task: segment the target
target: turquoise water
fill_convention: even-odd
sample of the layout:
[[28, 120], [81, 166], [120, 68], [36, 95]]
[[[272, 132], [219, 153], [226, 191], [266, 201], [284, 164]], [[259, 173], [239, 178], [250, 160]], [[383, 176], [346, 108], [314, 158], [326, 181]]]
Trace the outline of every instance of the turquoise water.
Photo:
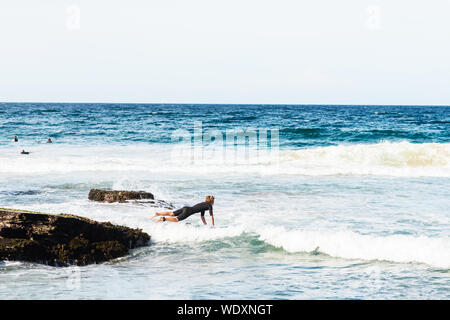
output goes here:
[[[84, 267], [57, 268], [22, 262], [0, 262], [0, 298], [61, 299], [97, 298], [138, 299], [216, 299], [319, 299], [450, 298], [450, 129], [450, 107], [390, 106], [152, 105], [94, 104], [24, 104], [2, 103], [0, 107], [0, 206], [57, 213], [64, 212], [143, 229], [152, 236], [152, 246], [134, 250], [130, 256], [103, 264]], [[91, 188], [137, 189], [150, 191], [158, 198], [179, 207], [203, 201], [205, 194], [216, 196], [215, 213], [216, 227], [204, 226], [196, 215], [179, 224], [156, 224], [148, 219], [154, 212], [164, 210], [147, 203], [108, 204], [89, 202], [86, 196]], [[31, 151], [30, 155], [19, 155], [21, 149]], [[14, 135], [19, 137], [19, 143], [11, 142]], [[49, 136], [54, 144], [45, 144]]]

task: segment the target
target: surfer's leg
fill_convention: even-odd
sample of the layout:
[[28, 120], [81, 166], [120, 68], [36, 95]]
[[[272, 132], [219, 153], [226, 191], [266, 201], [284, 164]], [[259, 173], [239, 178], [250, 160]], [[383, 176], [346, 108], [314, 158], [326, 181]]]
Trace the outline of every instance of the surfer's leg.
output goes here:
[[162, 216], [174, 216], [174, 213], [172, 211], [169, 211], [165, 212], [157, 213], [157, 215]]
[[158, 216], [174, 216], [174, 213], [170, 211], [166, 211], [168, 212], [155, 213], [155, 215], [150, 218], [152, 219]]
[[164, 221], [174, 222], [178, 222], [179, 221], [177, 217], [161, 217], [160, 219], [156, 221], [156, 223]]

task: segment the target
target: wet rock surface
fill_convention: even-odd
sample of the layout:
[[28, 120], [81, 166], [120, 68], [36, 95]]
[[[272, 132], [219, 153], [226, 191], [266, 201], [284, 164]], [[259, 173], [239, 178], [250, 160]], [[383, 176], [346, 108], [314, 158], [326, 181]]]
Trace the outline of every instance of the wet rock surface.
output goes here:
[[112, 203], [115, 202], [126, 202], [130, 200], [153, 200], [154, 198], [153, 194], [143, 191], [125, 191], [111, 190], [91, 189], [88, 196], [89, 200], [95, 201]]
[[127, 255], [131, 249], [150, 244], [150, 236], [139, 229], [135, 229], [114, 225], [108, 222], [99, 222], [85, 218], [67, 214], [60, 214], [56, 215], [20, 210], [0, 208], [0, 260], [13, 260], [35, 262], [54, 266], [83, 265], [103, 262]]

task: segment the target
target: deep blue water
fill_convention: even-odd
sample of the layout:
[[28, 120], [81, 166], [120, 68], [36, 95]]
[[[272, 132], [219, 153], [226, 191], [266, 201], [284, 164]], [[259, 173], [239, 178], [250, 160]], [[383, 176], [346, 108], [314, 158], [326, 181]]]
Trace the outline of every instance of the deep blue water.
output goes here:
[[6, 143], [14, 135], [37, 142], [45, 141], [45, 137], [53, 137], [56, 143], [128, 143], [133, 142], [156, 143], [170, 143], [172, 132], [177, 129], [193, 130], [193, 121], [202, 121], [204, 130], [213, 129], [223, 130], [235, 127], [254, 128], [280, 128], [280, 147], [285, 148], [301, 148], [315, 146], [327, 146], [345, 143], [375, 143], [386, 140], [391, 141], [407, 141], [415, 143], [433, 142], [446, 143], [450, 141], [450, 107], [420, 106], [338, 106], [316, 105], [180, 105], [158, 104], [60, 104], [3, 103], [0, 106], [0, 143]]

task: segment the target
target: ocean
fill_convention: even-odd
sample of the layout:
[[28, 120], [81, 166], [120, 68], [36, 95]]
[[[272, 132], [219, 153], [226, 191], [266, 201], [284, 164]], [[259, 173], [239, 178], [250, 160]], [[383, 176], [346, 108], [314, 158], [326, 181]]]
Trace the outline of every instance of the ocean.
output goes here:
[[[450, 107], [438, 106], [240, 105], [0, 103], [0, 207], [24, 209], [53, 213], [70, 213], [101, 221], [142, 229], [153, 237], [150, 246], [132, 250], [129, 256], [102, 264], [61, 268], [31, 263], [7, 261], [0, 262], [0, 299], [450, 299]], [[167, 211], [147, 203], [93, 203], [86, 198], [91, 188], [150, 191], [158, 199], [179, 207], [204, 201], [206, 195], [215, 195], [214, 215], [216, 226], [203, 225], [198, 214], [178, 223], [155, 223], [149, 219], [156, 211]], [[20, 155], [22, 149], [29, 151], [30, 155]], [[52, 144], [45, 143], [50, 136]]]

